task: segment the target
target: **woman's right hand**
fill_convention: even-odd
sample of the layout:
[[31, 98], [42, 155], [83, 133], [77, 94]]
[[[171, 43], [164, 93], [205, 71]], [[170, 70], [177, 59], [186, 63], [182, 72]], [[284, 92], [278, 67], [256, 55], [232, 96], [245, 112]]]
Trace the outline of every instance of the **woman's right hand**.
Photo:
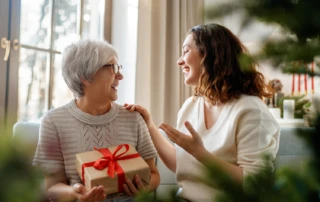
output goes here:
[[106, 193], [105, 195], [103, 186], [93, 187], [91, 190], [87, 190], [85, 186], [79, 183], [77, 183], [73, 185], [73, 190], [74, 188], [76, 198], [80, 200], [82, 202], [91, 202], [104, 200], [106, 197]]
[[133, 111], [137, 111], [141, 114], [145, 121], [148, 128], [149, 129], [154, 126], [154, 123], [150, 114], [145, 108], [139, 105], [127, 104], [128, 103], [124, 104], [125, 109], [132, 112]]

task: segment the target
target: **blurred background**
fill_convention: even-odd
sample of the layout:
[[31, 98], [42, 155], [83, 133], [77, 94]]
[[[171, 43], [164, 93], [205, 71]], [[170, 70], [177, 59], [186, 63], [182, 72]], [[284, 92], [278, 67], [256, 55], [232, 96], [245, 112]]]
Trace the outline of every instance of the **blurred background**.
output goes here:
[[[315, 162], [310, 170], [304, 170], [308, 180], [317, 179], [317, 183], [312, 183], [312, 189], [301, 179], [287, 171], [280, 173], [280, 188], [278, 181], [262, 183], [272, 185], [268, 192], [264, 191], [265, 195], [275, 196], [280, 201], [289, 196], [277, 197], [280, 189], [289, 194], [296, 193], [300, 202], [300, 195], [316, 196], [316, 200], [304, 201], [319, 201], [319, 153], [319, 117], [315, 130], [311, 130], [305, 119], [313, 108], [319, 108], [320, 89], [319, 40], [320, 27], [319, 0], [270, 0], [266, 1], [246, 0], [32, 0], [0, 0], [0, 160], [0, 168], [1, 190], [0, 195], [1, 201], [45, 201], [39, 191], [42, 184], [41, 174], [30, 166], [37, 140], [30, 139], [27, 131], [19, 131], [30, 141], [11, 142], [12, 128], [15, 123], [22, 122], [38, 123], [45, 112], [69, 102], [73, 97], [61, 76], [61, 59], [65, 47], [78, 40], [87, 38], [110, 41], [119, 53], [119, 64], [123, 65], [124, 78], [120, 83], [117, 103], [134, 103], [142, 105], [150, 111], [157, 125], [164, 121], [175, 126], [178, 112], [185, 99], [193, 95], [191, 87], [185, 86], [182, 72], [176, 63], [181, 53], [181, 47], [189, 29], [195, 25], [214, 22], [225, 26], [238, 36], [253, 56], [260, 56], [265, 53], [268, 57], [263, 58], [255, 57], [260, 64], [259, 69], [265, 76], [269, 84], [275, 91], [273, 99], [264, 100], [281, 125], [283, 141], [279, 151], [279, 156], [287, 155], [297, 161], [298, 151], [304, 156], [309, 155], [300, 140], [294, 141], [295, 129], [303, 127], [306, 131], [298, 131], [309, 143], [307, 149], [313, 149]], [[161, 186], [175, 186], [174, 178], [159, 160], [158, 169], [163, 172]], [[284, 99], [295, 100], [294, 116], [284, 120], [282, 103]], [[31, 135], [37, 138], [38, 125], [37, 123]], [[283, 152], [286, 148], [294, 150], [294, 155]], [[287, 192], [287, 186], [295, 189]], [[256, 191], [257, 199], [262, 193]], [[284, 71], [290, 65], [291, 71]], [[241, 201], [236, 194], [235, 201]], [[273, 46], [266, 46], [273, 42]], [[263, 5], [261, 8], [256, 2]]]
[[[227, 27], [237, 35], [248, 48], [252, 54], [258, 53], [265, 42], [270, 39], [280, 39], [286, 35], [278, 24], [267, 24], [257, 20], [242, 29], [242, 21], [245, 15], [241, 10], [218, 19], [210, 17], [211, 8], [217, 7], [222, 3], [233, 1], [212, 0], [90, 0], [2, 0], [0, 4], [0, 36], [1, 40], [0, 59], [0, 127], [7, 125], [10, 129], [16, 121], [29, 121], [38, 122], [43, 114], [48, 110], [67, 103], [73, 96], [63, 80], [61, 74], [61, 58], [64, 48], [71, 43], [83, 38], [106, 40], [112, 43], [119, 52], [119, 63], [123, 65], [124, 79], [120, 82], [118, 103], [135, 103], [143, 105], [150, 110], [156, 122], [160, 124], [163, 120], [175, 126], [177, 112], [186, 98], [192, 95], [192, 89], [184, 85], [182, 73], [176, 62], [181, 52], [181, 46], [189, 28], [198, 24], [214, 22], [219, 23]], [[282, 94], [293, 96], [303, 95], [310, 100], [314, 97], [320, 97], [320, 81], [319, 77], [312, 78], [306, 74], [293, 75], [284, 73], [266, 61], [261, 61], [260, 69], [269, 81], [276, 79], [282, 83]], [[309, 69], [316, 69], [317, 63], [304, 64]]]

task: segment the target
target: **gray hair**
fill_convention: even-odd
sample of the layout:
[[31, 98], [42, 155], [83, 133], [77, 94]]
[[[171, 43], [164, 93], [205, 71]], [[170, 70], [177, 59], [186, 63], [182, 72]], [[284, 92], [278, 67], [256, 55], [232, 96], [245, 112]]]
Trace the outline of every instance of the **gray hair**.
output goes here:
[[83, 88], [82, 80], [92, 81], [92, 77], [98, 70], [100, 68], [115, 57], [117, 60], [118, 56], [116, 51], [112, 45], [105, 41], [90, 40], [86, 39], [87, 40], [81, 40], [76, 43], [70, 45], [66, 47], [63, 54], [62, 65], [62, 75], [66, 83], [69, 88], [73, 93], [75, 97], [80, 97], [84, 95]]

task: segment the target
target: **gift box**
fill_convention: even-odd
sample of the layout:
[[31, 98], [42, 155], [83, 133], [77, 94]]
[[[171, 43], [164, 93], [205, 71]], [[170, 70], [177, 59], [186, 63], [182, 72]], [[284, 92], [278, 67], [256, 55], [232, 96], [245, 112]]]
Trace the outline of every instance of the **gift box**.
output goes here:
[[121, 192], [123, 191], [123, 184], [125, 184], [125, 179], [130, 178], [134, 184], [134, 177], [137, 173], [140, 177], [142, 182], [147, 186], [150, 181], [150, 169], [148, 165], [140, 156], [132, 145], [127, 144], [123, 144], [118, 146], [107, 148], [96, 149], [92, 151], [76, 154], [76, 169], [82, 180], [85, 186], [88, 190], [95, 186], [103, 185], [106, 194]]

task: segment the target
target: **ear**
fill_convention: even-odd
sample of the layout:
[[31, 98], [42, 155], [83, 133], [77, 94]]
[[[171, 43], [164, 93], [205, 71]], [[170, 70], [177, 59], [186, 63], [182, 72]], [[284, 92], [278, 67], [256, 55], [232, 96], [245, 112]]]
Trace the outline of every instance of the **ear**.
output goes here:
[[81, 82], [86, 86], [91, 86], [91, 82], [82, 78], [81, 77]]

